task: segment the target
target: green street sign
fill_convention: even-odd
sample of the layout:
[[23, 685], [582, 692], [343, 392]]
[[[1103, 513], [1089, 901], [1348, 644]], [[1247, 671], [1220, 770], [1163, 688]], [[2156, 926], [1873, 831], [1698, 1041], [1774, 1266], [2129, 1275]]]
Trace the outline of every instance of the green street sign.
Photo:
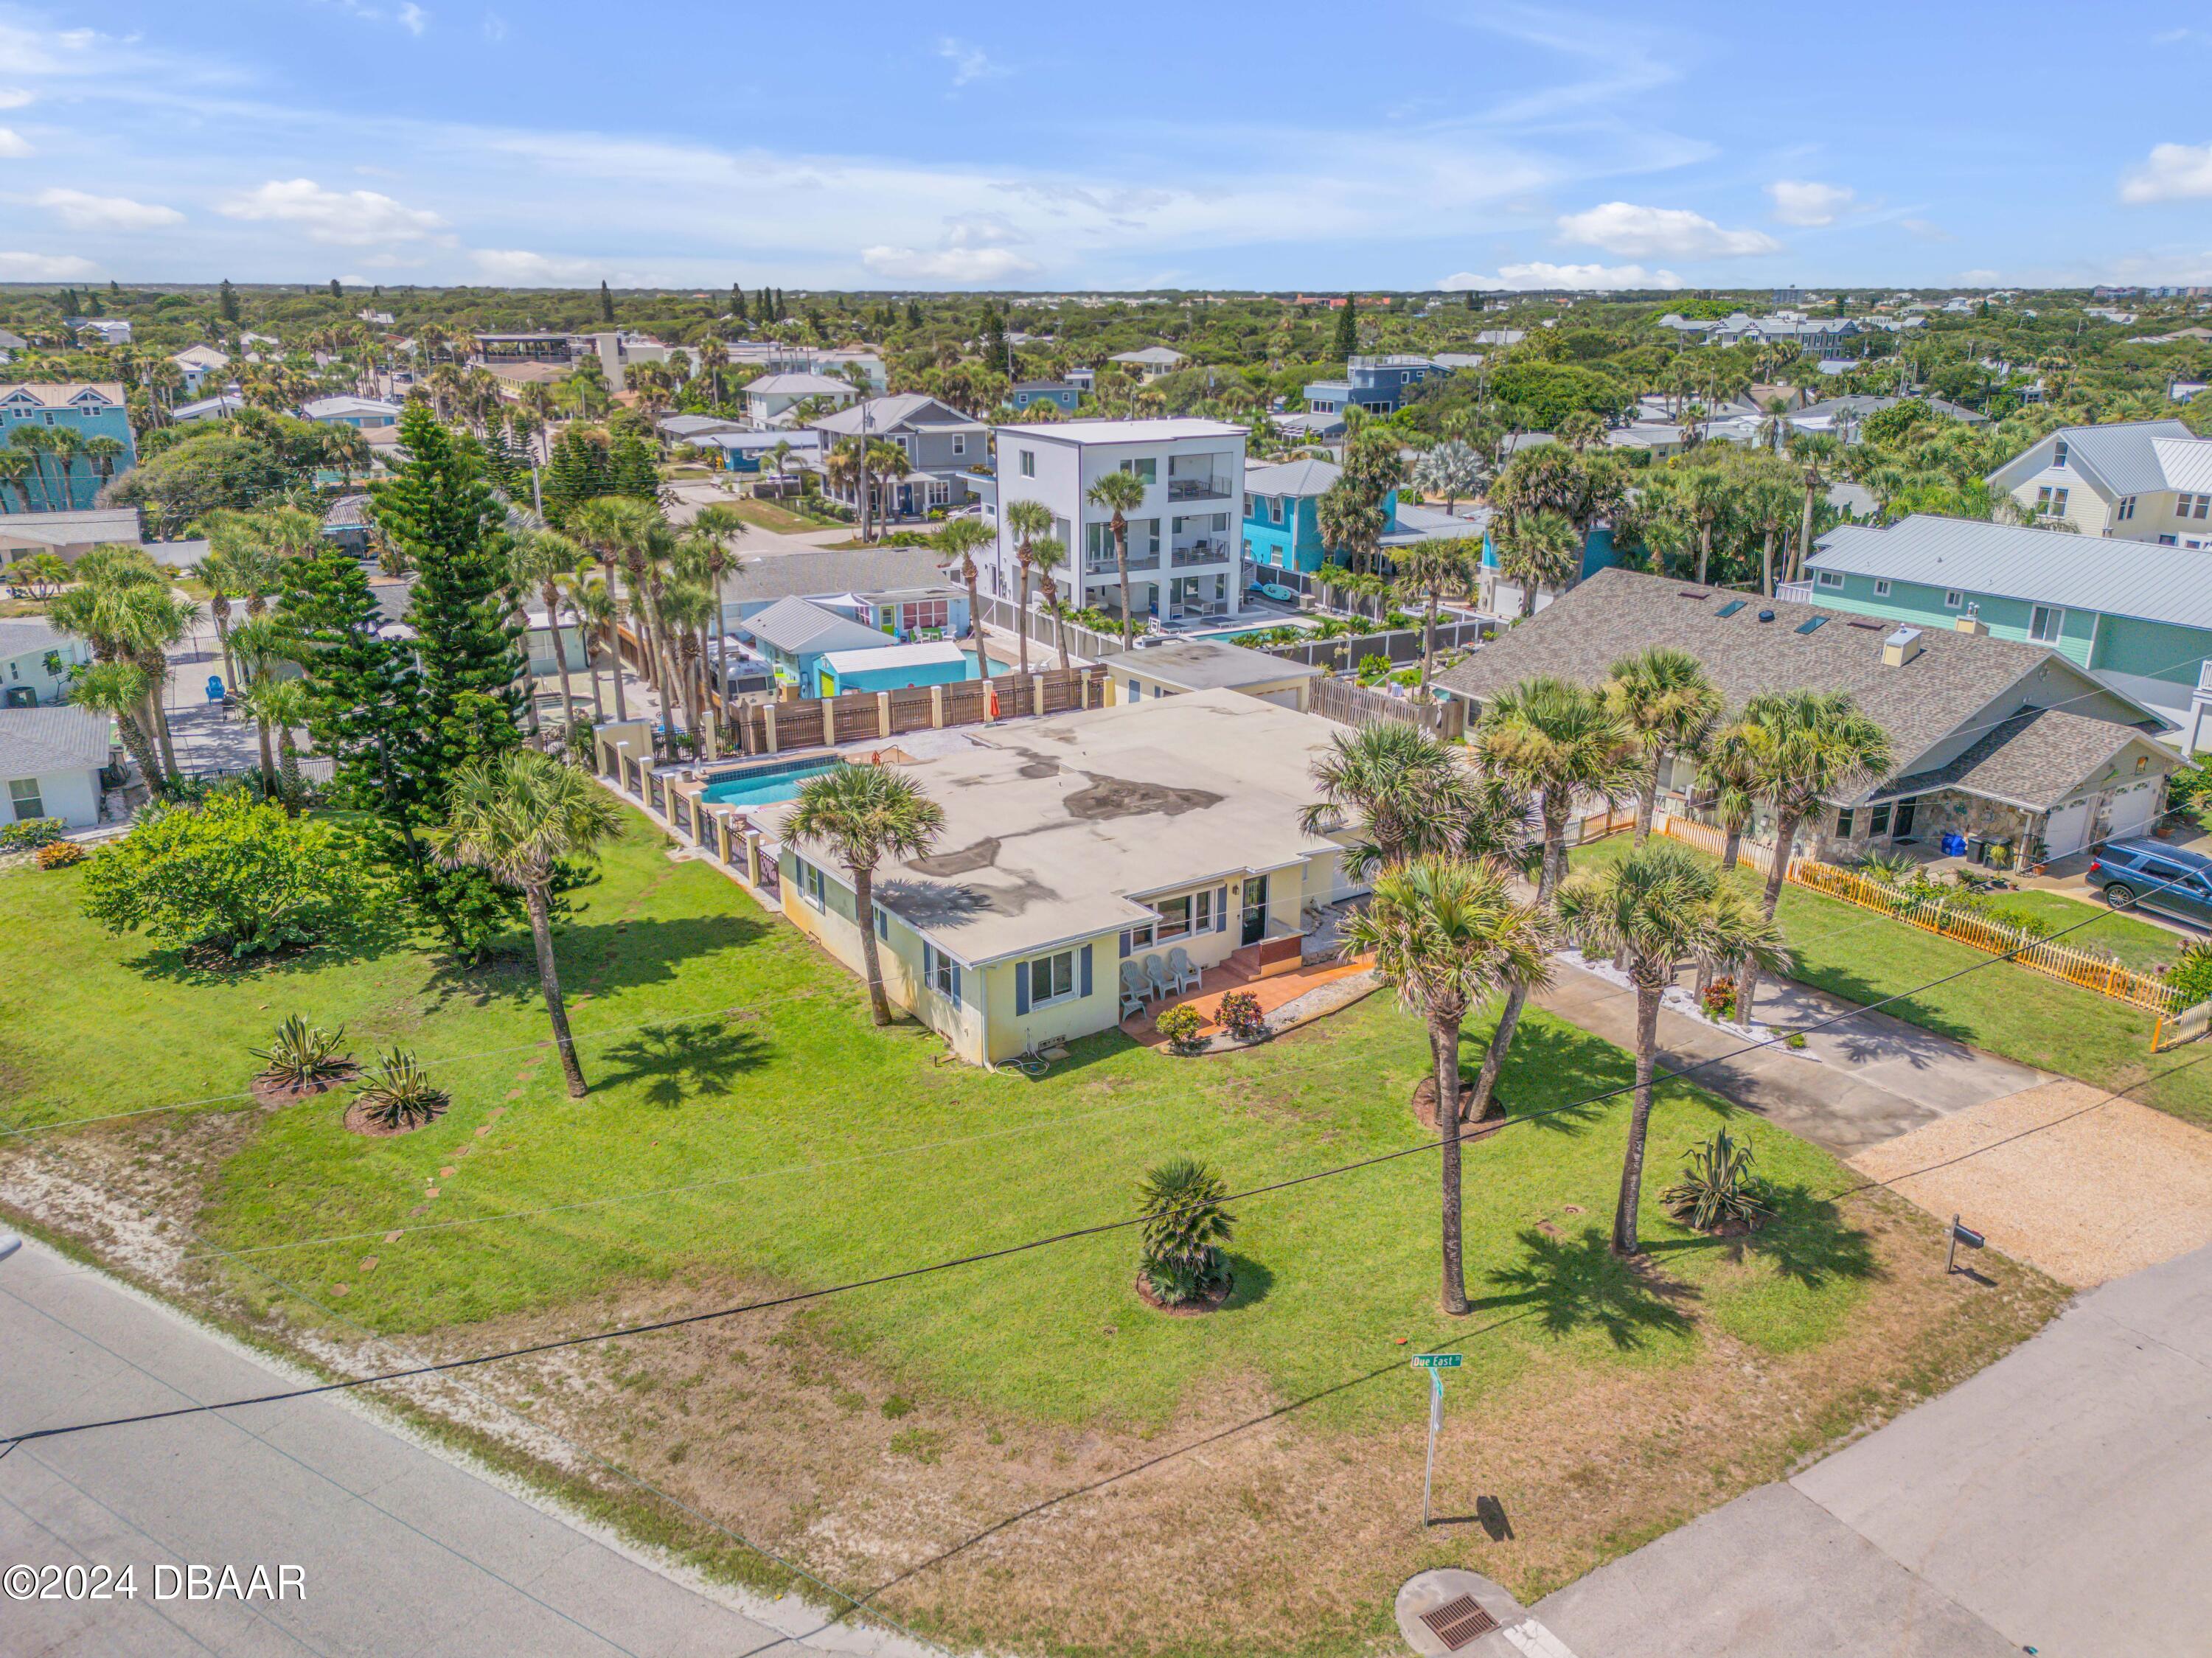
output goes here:
[[1457, 1353], [1427, 1353], [1413, 1355], [1412, 1362], [1414, 1367], [1434, 1370], [1462, 1368], [1464, 1356]]

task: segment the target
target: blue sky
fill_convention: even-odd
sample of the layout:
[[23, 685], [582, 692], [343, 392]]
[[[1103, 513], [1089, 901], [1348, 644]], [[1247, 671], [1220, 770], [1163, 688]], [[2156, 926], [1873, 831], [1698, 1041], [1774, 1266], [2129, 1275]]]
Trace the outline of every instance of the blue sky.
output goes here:
[[0, 3], [0, 279], [250, 280], [899, 288], [1720, 286], [2212, 282], [2211, 16], [2184, 4], [1864, 3], [1841, 12], [1747, 5], [1231, 4], [706, 6], [504, 0], [111, 0], [100, 4]]

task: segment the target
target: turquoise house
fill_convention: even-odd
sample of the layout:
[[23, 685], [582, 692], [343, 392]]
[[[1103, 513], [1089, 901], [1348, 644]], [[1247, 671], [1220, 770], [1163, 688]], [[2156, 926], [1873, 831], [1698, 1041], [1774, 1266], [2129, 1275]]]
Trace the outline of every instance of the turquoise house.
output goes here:
[[15, 435], [19, 432], [70, 433], [80, 446], [104, 437], [121, 446], [112, 456], [90, 454], [80, 447], [69, 454], [50, 448], [33, 448], [37, 468], [17, 484], [0, 489], [0, 512], [81, 511], [91, 508], [105, 483], [136, 466], [136, 440], [120, 383], [33, 383], [0, 387], [0, 441], [21, 453], [28, 444]]
[[2212, 550], [1916, 514], [1887, 528], [1844, 525], [1820, 539], [1802, 584], [1784, 584], [1778, 595], [1874, 619], [1976, 633], [2046, 647], [2166, 722], [2180, 734], [2170, 739], [2190, 751], [2212, 747]]
[[[949, 640], [832, 652], [817, 659], [816, 692], [823, 697], [855, 691], [884, 691], [961, 682], [976, 677], [975, 651]], [[1012, 671], [1006, 665], [993, 662], [990, 665], [994, 675]]]
[[[1306, 459], [1246, 470], [1243, 548], [1244, 558], [1261, 566], [1316, 573], [1327, 560], [1318, 522], [1318, 500], [1341, 477], [1342, 468], [1326, 461]], [[1398, 513], [1395, 489], [1385, 500], [1385, 509], [1395, 523]]]

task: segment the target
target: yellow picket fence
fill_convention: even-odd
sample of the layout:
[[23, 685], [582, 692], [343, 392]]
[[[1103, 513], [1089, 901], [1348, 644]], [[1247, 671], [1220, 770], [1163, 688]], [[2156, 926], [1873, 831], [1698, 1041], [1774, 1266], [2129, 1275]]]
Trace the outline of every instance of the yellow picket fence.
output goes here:
[[2134, 971], [2106, 958], [2039, 938], [2013, 926], [1954, 908], [1943, 899], [1920, 898], [1856, 872], [1811, 859], [1794, 859], [1786, 878], [1796, 884], [1994, 954], [2006, 955], [2032, 970], [2163, 1016], [2175, 1011], [2176, 996], [2161, 979]]

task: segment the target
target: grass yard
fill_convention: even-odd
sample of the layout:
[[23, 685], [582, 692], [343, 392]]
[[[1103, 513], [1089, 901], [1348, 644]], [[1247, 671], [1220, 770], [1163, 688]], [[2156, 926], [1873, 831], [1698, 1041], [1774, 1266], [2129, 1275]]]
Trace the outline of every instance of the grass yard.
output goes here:
[[2131, 969], [2154, 973], [2169, 966], [2191, 939], [2139, 917], [2115, 912], [2101, 902], [2086, 902], [2047, 890], [2030, 890], [1996, 894], [1996, 902], [2000, 908], [2033, 914], [2049, 923], [2054, 932], [2072, 928], [2060, 942], [2074, 946], [2106, 951]]
[[[1395, 1583], [1425, 1564], [1468, 1563], [1532, 1596], [1788, 1467], [1809, 1451], [1966, 1374], [2040, 1325], [2060, 1291], [2023, 1268], [1979, 1296], [1942, 1278], [1933, 1224], [1802, 1140], [1741, 1121], [1781, 1199], [1778, 1221], [1749, 1240], [1722, 1243], [1685, 1234], [1657, 1201], [1686, 1149], [1732, 1115], [1722, 1101], [1674, 1084], [1655, 1115], [1643, 1221], [1651, 1266], [1616, 1263], [1605, 1247], [1626, 1102], [1574, 1103], [1628, 1080], [1628, 1056], [1564, 1023], [1532, 1013], [1506, 1076], [1514, 1124], [1468, 1151], [1468, 1321], [1437, 1312], [1434, 1154], [1238, 1201], [1232, 1301], [1202, 1319], [1156, 1315], [1133, 1292], [1134, 1234], [1123, 1230], [769, 1315], [501, 1368], [495, 1384], [519, 1407], [841, 1580], [891, 1588], [884, 1603], [952, 1637], [1062, 1652], [1350, 1653], [1384, 1630]], [[519, 961], [461, 975], [400, 942], [213, 975], [81, 921], [75, 872], [0, 876], [0, 1127], [40, 1130], [0, 1142], [0, 1197], [38, 1221], [275, 1333], [382, 1365], [362, 1329], [448, 1354], [882, 1272], [1129, 1215], [1142, 1170], [1176, 1152], [1212, 1160], [1237, 1190], [1421, 1143], [1407, 1101], [1426, 1062], [1421, 1028], [1382, 995], [1260, 1050], [1182, 1061], [1101, 1035], [1040, 1082], [939, 1063], [939, 1042], [911, 1026], [875, 1031], [851, 979], [705, 865], [666, 859], [657, 831], [635, 817], [558, 944], [592, 1096], [568, 1102], [546, 1047], [533, 978]], [[355, 1054], [409, 1044], [455, 1096], [449, 1115], [411, 1136], [370, 1140], [342, 1130], [343, 1092], [269, 1111], [239, 1100], [270, 1025], [290, 1011], [346, 1029]], [[1419, 1485], [1420, 1398], [1402, 1344], [1463, 1349], [1443, 1472], [1454, 1500], [1502, 1503], [1512, 1538], [1465, 1520], [1425, 1540], [1405, 1520]], [[610, 1512], [760, 1580], [763, 1570], [604, 1490]], [[1064, 1503], [1063, 1494], [1168, 1453], [1157, 1470]], [[971, 1551], [966, 1539], [1036, 1502], [1040, 1515]], [[1050, 1585], [1090, 1571], [1114, 1592], [1070, 1600]], [[182, 1111], [88, 1121], [183, 1101]]]
[[[2009, 1059], [2115, 1090], [2200, 1126], [2212, 1128], [2212, 1049], [2200, 1044], [2154, 1055], [2149, 1046], [2155, 1016], [1896, 920], [1795, 885], [1784, 885], [1778, 912], [1796, 960], [1791, 978], [1862, 1005], [1878, 1002], [1941, 978], [1950, 981], [1886, 1004], [1885, 1012]], [[2005, 893], [1999, 901], [2044, 913], [2059, 927], [2094, 915], [2096, 922], [2078, 934], [2121, 955], [2147, 948], [2144, 932], [2172, 938], [2148, 924], [2051, 893]], [[1570, 859], [1577, 866], [1626, 855], [1632, 843], [1624, 834], [1575, 850]]]
[[839, 526], [844, 520], [796, 512], [775, 501], [744, 496], [728, 503], [744, 522], [770, 531], [790, 533]]

